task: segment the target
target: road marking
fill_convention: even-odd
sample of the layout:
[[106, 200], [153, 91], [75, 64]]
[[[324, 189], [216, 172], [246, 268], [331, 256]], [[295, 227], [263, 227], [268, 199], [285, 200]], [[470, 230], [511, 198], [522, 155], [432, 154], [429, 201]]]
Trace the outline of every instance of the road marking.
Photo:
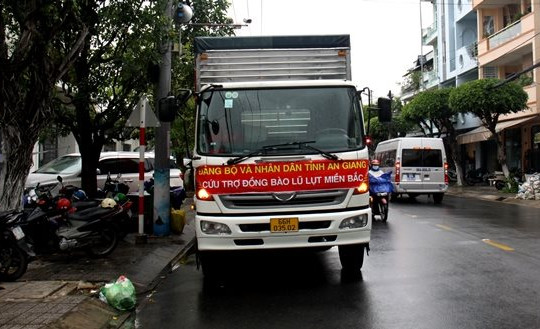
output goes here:
[[450, 231], [454, 230], [450, 227], [445, 225], [440, 224], [436, 224], [436, 226], [444, 230]]
[[490, 245], [503, 250], [508, 251], [513, 251], [516, 249], [514, 249], [509, 246], [499, 243], [493, 241], [489, 239], [482, 239], [483, 242]]

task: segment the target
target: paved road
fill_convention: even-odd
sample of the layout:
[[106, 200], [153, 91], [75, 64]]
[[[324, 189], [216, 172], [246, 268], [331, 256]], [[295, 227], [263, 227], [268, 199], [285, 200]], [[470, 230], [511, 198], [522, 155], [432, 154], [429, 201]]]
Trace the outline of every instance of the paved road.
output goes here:
[[350, 278], [342, 275], [336, 248], [320, 253], [285, 252], [277, 253], [250, 253], [238, 259], [231, 258], [232, 277], [218, 285], [205, 283], [192, 256], [166, 279], [148, 299], [143, 302], [137, 315], [137, 327], [142, 328], [455, 328], [540, 328], [540, 277], [540, 221], [538, 209], [500, 203], [447, 196], [440, 207], [423, 196], [415, 202], [404, 200], [391, 204], [389, 223], [374, 223], [370, 256], [366, 257], [361, 275]]

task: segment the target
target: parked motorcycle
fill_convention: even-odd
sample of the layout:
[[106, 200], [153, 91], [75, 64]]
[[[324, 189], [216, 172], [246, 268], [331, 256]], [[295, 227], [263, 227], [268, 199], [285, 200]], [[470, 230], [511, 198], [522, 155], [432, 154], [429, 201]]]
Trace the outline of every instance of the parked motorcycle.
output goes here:
[[29, 260], [29, 259], [35, 255], [28, 246], [24, 238], [25, 236], [23, 231], [17, 223], [18, 219], [25, 214], [20, 211], [5, 211], [0, 213], [0, 281], [14, 281], [21, 277], [26, 272]]
[[375, 220], [375, 215], [378, 215], [383, 222], [386, 222], [388, 218], [389, 200], [390, 195], [393, 191], [393, 186], [391, 182], [391, 172], [387, 172], [377, 177], [370, 173], [369, 176], [370, 202], [370, 206], [372, 210], [372, 220]]
[[[42, 191], [36, 188], [34, 200], [37, 206], [26, 210], [25, 216], [20, 217], [18, 223], [24, 232], [26, 240], [33, 248], [37, 254], [52, 253], [60, 251], [69, 251], [75, 249], [84, 249], [91, 255], [99, 257], [108, 255], [115, 249], [121, 232], [128, 225], [124, 222], [129, 219], [131, 203], [129, 200], [118, 204], [111, 198], [104, 199], [99, 206], [75, 212], [69, 199], [62, 197], [52, 196], [51, 190], [55, 187]], [[58, 177], [59, 182], [63, 181]]]
[[476, 169], [472, 169], [466, 172], [465, 179], [466, 184], [471, 186], [477, 184], [483, 184], [487, 185], [488, 183], [489, 176], [486, 170], [482, 168], [478, 168]]

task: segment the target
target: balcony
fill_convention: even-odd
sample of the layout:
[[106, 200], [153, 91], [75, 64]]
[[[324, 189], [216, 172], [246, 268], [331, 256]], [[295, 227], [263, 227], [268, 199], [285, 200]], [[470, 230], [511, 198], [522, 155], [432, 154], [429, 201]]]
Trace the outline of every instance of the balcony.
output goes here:
[[503, 7], [504, 5], [509, 3], [509, 1], [507, 0], [473, 0], [472, 2], [473, 10], [476, 10], [481, 7], [495, 8], [499, 7]]
[[507, 61], [514, 60], [513, 57], [519, 58], [528, 53], [532, 52], [532, 40], [534, 36], [534, 15], [530, 13], [520, 19], [522, 20], [517, 21], [492, 35], [480, 41], [478, 45], [478, 60], [480, 66], [488, 65], [501, 65], [498, 61], [505, 57]]
[[493, 35], [488, 38], [488, 47], [491, 49], [496, 47], [514, 38], [519, 35], [522, 31], [522, 27], [521, 20], [519, 20], [499, 31]]
[[427, 71], [423, 73], [423, 77], [424, 85], [425, 89], [429, 89], [438, 85], [438, 76], [436, 71], [434, 70], [430, 71]]
[[433, 24], [426, 28], [422, 28], [422, 44], [425, 45], [432, 45], [436, 43], [437, 35], [437, 24], [436, 20]]

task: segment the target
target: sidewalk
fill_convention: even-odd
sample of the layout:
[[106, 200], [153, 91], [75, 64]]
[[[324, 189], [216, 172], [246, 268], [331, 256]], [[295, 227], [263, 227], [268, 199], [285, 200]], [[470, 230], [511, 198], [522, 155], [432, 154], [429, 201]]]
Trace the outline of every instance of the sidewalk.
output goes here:
[[15, 328], [64, 328], [83, 328], [87, 329], [98, 328], [118, 328], [132, 313], [118, 311], [99, 300], [96, 292], [106, 283], [114, 281], [122, 274], [132, 281], [136, 289], [138, 301], [142, 300], [159, 282], [164, 274], [171, 270], [187, 253], [194, 245], [195, 229], [193, 225], [194, 213], [189, 208], [193, 199], [187, 198], [182, 208], [186, 211], [186, 224], [181, 234], [164, 237], [148, 236], [148, 244], [135, 245], [135, 234], [129, 234], [111, 255], [102, 259], [94, 259], [87, 257], [84, 253], [64, 254], [41, 258], [29, 264], [28, 270], [17, 282], [5, 283], [0, 282], [0, 329]]
[[493, 186], [459, 186], [451, 185], [447, 192], [448, 195], [452, 195], [460, 197], [465, 197], [474, 198], [491, 201], [512, 204], [537, 208], [540, 208], [540, 200], [529, 200], [517, 199], [515, 198], [516, 194], [510, 193], [504, 193], [498, 190]]

